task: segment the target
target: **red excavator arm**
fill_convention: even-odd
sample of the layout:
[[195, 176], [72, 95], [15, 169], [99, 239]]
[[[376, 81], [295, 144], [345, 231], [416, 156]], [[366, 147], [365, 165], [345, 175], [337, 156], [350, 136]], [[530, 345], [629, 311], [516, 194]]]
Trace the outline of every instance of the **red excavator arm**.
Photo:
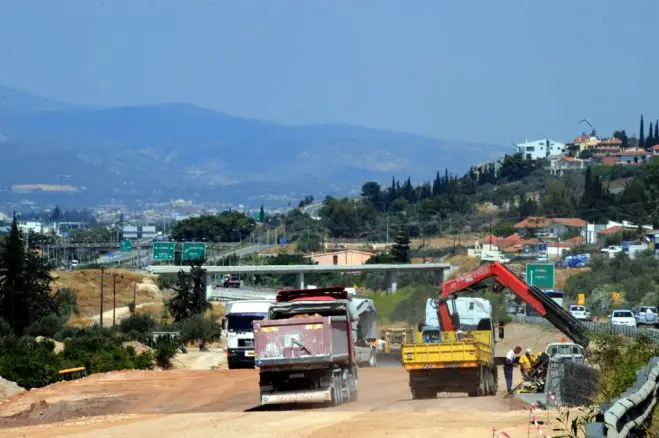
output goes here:
[[469, 273], [447, 281], [443, 283], [441, 295], [436, 300], [441, 329], [447, 331], [454, 331], [455, 327], [448, 308], [447, 301], [451, 296], [462, 292], [479, 289], [487, 286], [484, 282], [489, 279], [493, 279], [500, 290], [507, 288], [512, 291], [515, 295], [529, 305], [573, 341], [585, 348], [589, 343], [585, 327], [568, 312], [536, 287], [528, 285], [502, 264], [497, 262], [481, 267]]

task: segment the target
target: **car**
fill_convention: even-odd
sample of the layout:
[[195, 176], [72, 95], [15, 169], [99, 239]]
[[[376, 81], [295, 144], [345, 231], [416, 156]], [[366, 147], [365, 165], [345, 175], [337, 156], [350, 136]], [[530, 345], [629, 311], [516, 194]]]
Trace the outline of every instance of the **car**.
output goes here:
[[592, 318], [590, 313], [586, 308], [585, 306], [581, 305], [570, 305], [570, 307], [569, 311], [572, 315], [572, 316], [578, 320], [585, 321], [590, 321]]
[[555, 342], [547, 345], [545, 352], [549, 357], [550, 359], [555, 358], [568, 358], [574, 362], [579, 363], [586, 363], [584, 357], [583, 348], [577, 344], [570, 342]]
[[633, 313], [629, 310], [614, 310], [610, 316], [609, 314], [609, 321], [611, 325], [620, 326], [636, 327], [637, 325], [636, 320]]
[[611, 256], [612, 256], [621, 252], [623, 252], [623, 250], [620, 246], [612, 245], [602, 249], [601, 250], [602, 253], [607, 253]]
[[657, 308], [653, 306], [641, 306], [637, 312], [635, 312], [635, 318], [638, 325], [655, 325], [659, 324], [659, 318], [657, 314]]

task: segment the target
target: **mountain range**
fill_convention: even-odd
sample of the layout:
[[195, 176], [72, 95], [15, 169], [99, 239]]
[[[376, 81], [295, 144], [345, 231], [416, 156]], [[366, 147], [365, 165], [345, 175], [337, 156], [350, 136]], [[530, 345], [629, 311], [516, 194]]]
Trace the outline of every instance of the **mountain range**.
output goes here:
[[436, 139], [412, 134], [344, 125], [329, 124], [290, 126], [238, 117], [184, 103], [118, 107], [100, 107], [76, 105], [59, 102], [0, 86], [0, 206], [14, 206], [22, 202], [43, 205], [57, 203], [71, 207], [90, 206], [106, 203], [122, 203], [135, 206], [178, 199], [233, 204], [283, 206], [310, 194], [319, 199], [329, 194], [339, 196], [357, 193], [365, 181], [377, 181], [388, 185], [392, 177], [424, 180], [433, 178], [436, 171], [448, 168], [450, 172], [462, 173], [472, 165], [500, 156], [509, 148], [500, 145]]

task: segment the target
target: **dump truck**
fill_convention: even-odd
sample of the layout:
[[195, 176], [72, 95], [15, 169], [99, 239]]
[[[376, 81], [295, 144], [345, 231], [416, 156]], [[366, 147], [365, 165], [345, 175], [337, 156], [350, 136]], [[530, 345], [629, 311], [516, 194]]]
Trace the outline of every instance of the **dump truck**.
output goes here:
[[254, 368], [255, 355], [254, 346], [253, 321], [263, 319], [267, 317], [270, 306], [274, 304], [274, 300], [244, 300], [227, 302], [225, 305], [225, 316], [222, 321], [223, 333], [226, 339], [226, 345], [227, 363], [229, 369], [244, 368]]
[[[586, 328], [575, 318], [538, 288], [527, 284], [501, 263], [495, 262], [443, 283], [441, 294], [433, 299], [431, 303], [435, 310], [437, 326], [432, 329], [436, 331], [436, 336], [425, 336], [422, 343], [403, 345], [402, 352], [403, 367], [408, 371], [410, 389], [414, 399], [436, 397], [439, 392], [466, 392], [470, 396], [494, 395], [497, 390], [497, 373], [496, 366], [502, 359], [495, 356], [495, 326], [489, 301], [471, 297], [459, 311], [456, 306], [457, 294], [479, 291], [488, 287], [491, 280], [494, 292], [500, 292], [506, 288], [544, 317], [577, 344], [587, 348], [589, 341], [586, 335]], [[498, 338], [504, 338], [504, 326], [499, 322]]]
[[279, 291], [275, 304], [271, 306], [268, 319], [254, 321], [255, 363], [259, 370], [259, 382], [261, 405], [301, 403], [325, 403], [332, 406], [357, 399], [358, 389], [358, 361], [355, 349], [355, 343], [358, 334], [357, 325], [359, 318], [355, 313], [351, 295], [342, 287], [323, 288]]

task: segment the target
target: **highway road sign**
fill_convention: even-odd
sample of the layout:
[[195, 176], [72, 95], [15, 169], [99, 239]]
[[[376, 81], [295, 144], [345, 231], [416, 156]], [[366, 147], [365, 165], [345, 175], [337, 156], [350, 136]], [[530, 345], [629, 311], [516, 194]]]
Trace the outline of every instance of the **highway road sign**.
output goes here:
[[120, 244], [120, 251], [123, 252], [130, 252], [132, 249], [132, 244], [130, 240], [122, 240]]
[[554, 289], [555, 285], [555, 279], [554, 264], [542, 264], [538, 263], [536, 264], [526, 264], [526, 281], [529, 285], [537, 287], [541, 289]]
[[204, 258], [206, 249], [206, 243], [194, 242], [184, 242], [182, 245], [182, 260], [200, 260]]
[[175, 242], [153, 242], [153, 259], [161, 261], [170, 261], [174, 260], [175, 256]]

